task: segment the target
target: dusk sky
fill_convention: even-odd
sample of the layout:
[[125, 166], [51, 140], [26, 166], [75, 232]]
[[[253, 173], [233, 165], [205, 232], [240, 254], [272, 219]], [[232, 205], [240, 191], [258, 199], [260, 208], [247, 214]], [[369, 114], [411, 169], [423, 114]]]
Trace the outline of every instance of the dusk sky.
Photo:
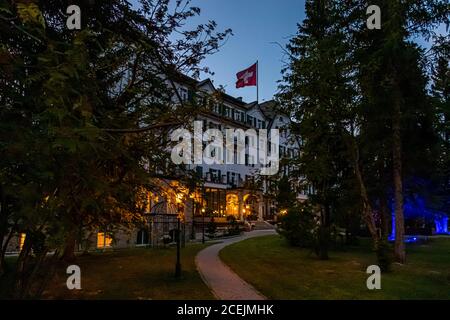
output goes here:
[[[283, 66], [284, 54], [278, 43], [284, 47], [297, 30], [297, 24], [304, 19], [304, 0], [192, 0], [189, 6], [195, 6], [201, 8], [201, 16], [190, 18], [188, 28], [193, 26], [213, 20], [217, 22], [219, 32], [231, 27], [234, 35], [229, 38], [219, 52], [206, 58], [202, 65], [207, 65], [214, 74], [213, 76], [202, 74], [200, 79], [211, 78], [216, 86], [223, 85], [227, 93], [236, 97], [243, 97], [244, 101], [251, 102], [256, 100], [256, 87], [248, 87], [239, 89], [235, 89], [236, 73], [250, 66], [259, 59], [259, 101], [269, 101], [277, 91], [277, 82], [281, 77], [280, 72]], [[138, 0], [130, 0], [130, 2], [136, 4]]]
[[210, 77], [216, 86], [223, 85], [227, 93], [236, 97], [242, 96], [245, 102], [250, 102], [256, 100], [256, 87], [248, 87], [239, 89], [235, 89], [236, 73], [248, 67], [259, 59], [259, 95], [260, 101], [270, 100], [277, 91], [277, 82], [281, 77], [280, 71], [283, 65], [284, 53], [277, 43], [284, 46], [297, 30], [297, 24], [304, 19], [304, 0], [283, 0], [282, 2], [274, 0], [230, 0], [226, 1], [218, 0], [193, 0], [191, 4], [202, 8], [201, 16], [191, 20], [195, 24], [213, 20], [217, 21], [219, 29], [232, 28], [233, 34], [217, 54], [208, 57], [204, 62], [216, 74]]
[[[190, 6], [195, 6], [201, 8], [201, 15], [190, 19], [187, 28], [212, 20], [217, 22], [219, 32], [231, 27], [234, 35], [230, 37], [218, 53], [207, 57], [202, 64], [210, 68], [214, 75], [208, 75], [202, 74], [200, 80], [210, 77], [216, 86], [223, 85], [227, 93], [236, 97], [243, 97], [244, 102], [251, 102], [256, 100], [256, 87], [235, 88], [236, 73], [250, 66], [258, 60], [259, 64], [259, 98], [260, 102], [272, 99], [278, 88], [277, 81], [281, 79], [281, 70], [286, 57], [278, 44], [285, 47], [291, 37], [297, 33], [297, 23], [301, 23], [305, 17], [304, 0], [192, 0]], [[425, 42], [419, 38], [418, 42], [426, 46]], [[443, 26], [440, 31], [445, 33]], [[137, 0], [131, 0], [135, 4]]]

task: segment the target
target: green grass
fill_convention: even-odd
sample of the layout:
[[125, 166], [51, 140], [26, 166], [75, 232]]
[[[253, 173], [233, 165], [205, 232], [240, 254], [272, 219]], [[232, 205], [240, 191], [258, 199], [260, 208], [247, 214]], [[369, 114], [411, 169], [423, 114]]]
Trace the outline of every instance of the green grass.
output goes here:
[[330, 261], [320, 261], [309, 250], [291, 247], [280, 236], [276, 235], [245, 240], [227, 247], [220, 252], [221, 259], [232, 268], [235, 272], [269, 298], [274, 299], [450, 299], [450, 239], [434, 239], [425, 245], [413, 244], [407, 246], [407, 265], [394, 264], [392, 272], [381, 275], [381, 290], [368, 290], [366, 286], [367, 275], [365, 271], [368, 265], [376, 264], [375, 255], [370, 249], [370, 241], [362, 241], [360, 247], [348, 247], [343, 250], [330, 252]]
[[172, 248], [149, 249], [145, 248], [127, 249], [101, 253], [94, 253], [84, 256], [79, 256], [74, 264], [80, 265], [81, 271], [81, 282], [82, 290], [68, 290], [66, 286], [67, 275], [64, 268], [59, 271], [44, 293], [44, 299], [162, 299], [181, 299], [185, 300], [206, 299], [214, 299], [209, 289], [203, 282], [195, 267], [194, 258], [198, 251], [206, 246], [198, 244], [190, 244], [181, 250], [182, 276], [178, 281], [174, 276], [176, 249]]

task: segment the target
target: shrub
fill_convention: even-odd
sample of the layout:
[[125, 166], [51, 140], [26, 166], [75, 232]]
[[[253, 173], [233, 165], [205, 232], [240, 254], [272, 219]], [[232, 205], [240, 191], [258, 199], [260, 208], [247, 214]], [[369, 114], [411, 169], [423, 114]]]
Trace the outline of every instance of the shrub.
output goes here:
[[207, 229], [206, 231], [207, 233], [210, 238], [214, 237], [217, 229], [217, 225], [214, 219], [214, 217], [211, 217], [211, 219], [209, 223], [207, 225]]
[[312, 208], [308, 205], [302, 204], [301, 205], [294, 207], [288, 209], [286, 214], [281, 217], [278, 231], [280, 235], [286, 238], [291, 245], [302, 247], [314, 248], [316, 243], [316, 225]]
[[240, 230], [239, 225], [237, 221], [235, 216], [231, 215], [227, 217], [228, 224], [228, 235], [236, 235], [240, 234]]

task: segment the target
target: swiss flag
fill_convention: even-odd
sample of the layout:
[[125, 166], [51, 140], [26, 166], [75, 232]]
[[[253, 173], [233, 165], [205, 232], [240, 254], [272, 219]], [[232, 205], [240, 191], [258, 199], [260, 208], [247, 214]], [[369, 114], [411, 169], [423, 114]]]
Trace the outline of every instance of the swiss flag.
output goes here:
[[240, 88], [248, 86], [256, 86], [257, 84], [257, 63], [255, 63], [255, 64], [244, 70], [237, 73], [236, 75], [237, 77], [236, 88]]

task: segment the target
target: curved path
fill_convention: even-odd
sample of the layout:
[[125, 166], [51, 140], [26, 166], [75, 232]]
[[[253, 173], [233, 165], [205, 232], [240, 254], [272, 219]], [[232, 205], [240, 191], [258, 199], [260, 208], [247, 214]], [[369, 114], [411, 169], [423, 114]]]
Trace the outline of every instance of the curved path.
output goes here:
[[257, 230], [255, 231], [247, 232], [243, 235], [238, 237], [226, 239], [222, 242], [208, 247], [199, 252], [195, 259], [196, 266], [203, 280], [209, 287], [216, 298], [224, 300], [262, 300], [267, 299], [253, 287], [242, 279], [220, 260], [219, 255], [220, 250], [229, 245], [243, 240], [255, 237], [276, 234], [275, 230]]

